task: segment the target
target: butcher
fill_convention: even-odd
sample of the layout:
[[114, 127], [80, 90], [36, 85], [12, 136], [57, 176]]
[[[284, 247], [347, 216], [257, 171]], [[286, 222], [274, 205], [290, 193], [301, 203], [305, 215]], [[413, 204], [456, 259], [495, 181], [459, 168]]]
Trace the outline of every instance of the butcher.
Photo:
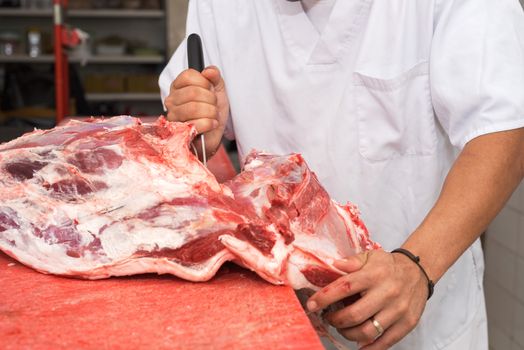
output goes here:
[[345, 298], [359, 294], [361, 299], [325, 317], [340, 335], [364, 349], [488, 350], [486, 316], [483, 287], [483, 257], [479, 237], [524, 177], [524, 14], [517, 0], [260, 0], [191, 0], [188, 8], [187, 33], [198, 33], [203, 40], [205, 62], [211, 64], [201, 72], [187, 68], [185, 41], [175, 52], [158, 80], [169, 120], [191, 122], [204, 136], [207, 156], [214, 154], [223, 136], [236, 140], [241, 160], [252, 148], [279, 154], [300, 152], [333, 198], [341, 202], [350, 200], [359, 206], [372, 237], [384, 248], [336, 262], [346, 274], [313, 295], [306, 306], [314, 312]]

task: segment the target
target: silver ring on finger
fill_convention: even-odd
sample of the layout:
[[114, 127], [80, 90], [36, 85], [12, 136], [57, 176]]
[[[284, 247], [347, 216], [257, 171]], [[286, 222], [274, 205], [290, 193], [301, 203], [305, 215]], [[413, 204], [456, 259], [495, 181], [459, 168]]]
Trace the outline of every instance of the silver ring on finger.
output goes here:
[[373, 317], [371, 317], [370, 320], [372, 323], [374, 327], [377, 332], [376, 336], [374, 337], [374, 341], [375, 340], [381, 336], [384, 332], [384, 330], [381, 324]]

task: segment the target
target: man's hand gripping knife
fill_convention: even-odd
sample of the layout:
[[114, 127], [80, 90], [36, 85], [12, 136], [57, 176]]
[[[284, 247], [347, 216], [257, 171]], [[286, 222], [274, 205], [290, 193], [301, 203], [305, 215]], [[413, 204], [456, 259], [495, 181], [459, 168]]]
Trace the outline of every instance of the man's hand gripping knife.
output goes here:
[[[200, 152], [200, 159], [210, 158], [215, 153], [219, 146], [226, 126], [229, 115], [229, 104], [224, 81], [218, 68], [214, 66], [209, 66], [202, 70], [190, 68], [180, 73], [171, 85], [169, 94], [165, 100], [165, 104], [167, 111], [167, 119], [171, 121], [186, 122], [192, 123], [196, 128], [198, 133], [205, 136], [205, 154]], [[202, 150], [202, 146], [200, 138], [194, 139], [195, 147], [198, 151]], [[201, 63], [203, 66], [203, 58], [201, 58]]]

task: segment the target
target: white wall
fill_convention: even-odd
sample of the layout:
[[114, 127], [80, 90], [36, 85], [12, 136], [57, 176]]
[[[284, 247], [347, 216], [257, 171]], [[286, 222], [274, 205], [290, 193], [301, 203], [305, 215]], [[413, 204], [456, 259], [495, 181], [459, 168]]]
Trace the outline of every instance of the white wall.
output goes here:
[[[486, 291], [486, 301], [488, 313], [489, 341], [491, 350], [524, 350], [524, 181], [502, 211], [494, 221], [488, 230], [485, 239], [485, 248], [486, 270], [484, 284]], [[524, 7], [524, 0], [519, 1]]]
[[491, 350], [524, 350], [524, 181], [502, 211], [494, 221], [488, 230], [485, 239], [485, 247], [486, 269], [484, 284], [486, 291], [486, 300], [488, 312], [488, 322]]

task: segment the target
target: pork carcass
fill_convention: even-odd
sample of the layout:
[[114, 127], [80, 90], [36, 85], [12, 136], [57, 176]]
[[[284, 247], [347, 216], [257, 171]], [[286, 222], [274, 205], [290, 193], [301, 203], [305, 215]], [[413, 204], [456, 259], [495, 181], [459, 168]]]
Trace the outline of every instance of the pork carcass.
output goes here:
[[189, 124], [167, 122], [162, 116], [155, 123], [143, 123], [133, 117], [121, 116], [107, 119], [91, 119], [87, 121], [74, 121], [47, 131], [35, 131], [0, 146], [0, 249], [17, 260], [41, 272], [92, 279], [144, 273], [169, 273], [190, 281], [204, 281], [210, 279], [224, 262], [233, 261], [253, 270], [271, 283], [289, 285], [296, 289], [305, 287], [316, 289], [341, 275], [332, 265], [333, 260], [378, 247], [370, 238], [353, 205], [340, 206], [330, 199], [300, 155], [277, 156], [254, 152], [249, 155], [244, 171], [227, 183], [221, 185], [190, 151], [190, 144], [197, 131]]

